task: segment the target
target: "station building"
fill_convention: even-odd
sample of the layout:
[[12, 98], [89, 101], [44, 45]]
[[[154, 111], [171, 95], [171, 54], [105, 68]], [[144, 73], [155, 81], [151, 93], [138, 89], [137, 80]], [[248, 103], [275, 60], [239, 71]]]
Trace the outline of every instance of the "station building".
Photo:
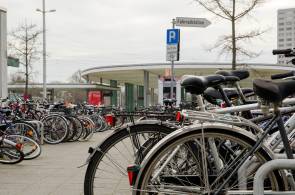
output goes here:
[[[157, 105], [158, 104], [163, 104], [163, 98], [169, 98], [171, 82], [170, 71], [171, 63], [145, 63], [143, 64], [132, 64], [95, 67], [82, 71], [82, 76], [90, 83], [108, 83], [110, 87], [120, 88], [120, 91], [112, 91], [110, 105], [125, 107], [129, 112], [140, 107]], [[173, 84], [174, 88], [173, 93], [177, 101], [177, 106], [186, 96], [185, 90], [181, 88], [180, 82], [182, 75], [196, 75], [201, 76], [213, 74], [218, 70], [231, 70], [231, 63], [213, 63], [191, 62], [182, 62], [180, 63], [175, 63], [175, 81]], [[289, 65], [261, 64], [255, 63], [257, 64], [238, 64], [238, 69], [246, 69], [250, 71], [251, 77], [241, 82], [241, 87], [252, 87], [252, 79], [257, 78], [263, 78], [268, 79], [273, 74], [281, 73], [292, 70], [295, 70], [295, 66]]]

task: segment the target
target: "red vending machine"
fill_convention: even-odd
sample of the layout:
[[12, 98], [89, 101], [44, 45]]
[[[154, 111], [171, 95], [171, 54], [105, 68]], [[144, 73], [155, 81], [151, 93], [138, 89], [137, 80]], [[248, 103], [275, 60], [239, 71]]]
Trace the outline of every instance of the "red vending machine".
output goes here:
[[104, 103], [103, 100], [103, 93], [100, 91], [90, 91], [88, 94], [88, 102], [91, 106], [92, 105], [98, 106], [103, 104]]

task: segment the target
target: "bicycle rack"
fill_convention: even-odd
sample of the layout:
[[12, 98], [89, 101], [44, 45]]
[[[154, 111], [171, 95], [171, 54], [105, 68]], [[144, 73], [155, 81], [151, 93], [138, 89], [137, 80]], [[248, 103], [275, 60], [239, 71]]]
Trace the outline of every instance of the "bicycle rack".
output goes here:
[[[272, 160], [268, 162], [267, 162], [260, 167], [256, 173], [254, 179], [254, 189], [253, 194], [256, 195], [264, 195], [264, 180], [271, 171], [281, 169], [290, 169], [295, 170], [295, 159], [275, 159], [277, 160]], [[295, 195], [295, 191], [288, 191], [284, 192], [284, 191], [277, 192], [273, 191], [275, 192], [269, 192], [266, 194], [278, 194], [282, 195], [291, 194]], [[294, 176], [290, 175], [292, 178], [293, 180], [293, 177]], [[294, 190], [294, 186], [290, 186], [293, 188]], [[290, 185], [293, 185], [290, 183], [289, 181]]]
[[26, 121], [28, 122], [36, 125], [37, 127], [37, 131], [40, 132], [41, 135], [40, 142], [42, 146], [44, 143], [44, 124], [40, 121], [34, 120], [30, 120], [32, 121]]

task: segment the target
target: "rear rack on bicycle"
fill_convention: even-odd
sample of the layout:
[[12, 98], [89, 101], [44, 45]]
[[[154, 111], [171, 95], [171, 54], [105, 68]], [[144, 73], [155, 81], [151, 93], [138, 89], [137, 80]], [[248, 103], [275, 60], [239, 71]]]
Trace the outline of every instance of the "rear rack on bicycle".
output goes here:
[[175, 115], [174, 113], [160, 112], [143, 112], [137, 111], [135, 112], [114, 112], [114, 115], [117, 117], [138, 117], [155, 118], [159, 118], [170, 119], [175, 117]]
[[258, 133], [263, 132], [263, 130], [255, 124], [248, 120], [244, 118], [238, 116], [227, 114], [220, 114], [207, 112], [188, 110], [183, 110], [182, 113], [184, 117], [188, 119], [193, 119], [195, 122], [195, 120], [199, 122], [218, 122], [231, 125], [238, 126], [244, 126], [249, 127], [256, 131]]

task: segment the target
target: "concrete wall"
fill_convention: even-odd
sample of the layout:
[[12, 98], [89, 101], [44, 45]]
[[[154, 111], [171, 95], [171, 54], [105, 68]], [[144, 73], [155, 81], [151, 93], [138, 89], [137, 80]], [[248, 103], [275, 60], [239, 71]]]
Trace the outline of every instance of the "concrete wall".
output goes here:
[[6, 98], [8, 94], [7, 85], [7, 25], [6, 10], [0, 7], [0, 98]]

